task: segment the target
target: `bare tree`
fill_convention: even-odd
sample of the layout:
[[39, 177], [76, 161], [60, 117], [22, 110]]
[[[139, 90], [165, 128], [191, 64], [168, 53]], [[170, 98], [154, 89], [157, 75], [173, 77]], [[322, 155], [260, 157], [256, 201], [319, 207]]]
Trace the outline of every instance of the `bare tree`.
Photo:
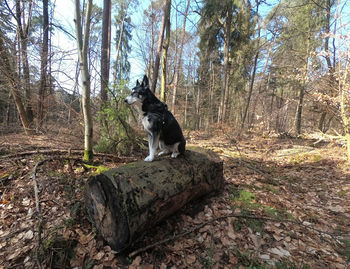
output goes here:
[[102, 33], [101, 56], [101, 88], [100, 90], [102, 105], [108, 100], [107, 93], [107, 89], [109, 82], [110, 59], [111, 36], [111, 0], [103, 0], [103, 12], [102, 29]]
[[9, 85], [11, 93], [14, 99], [17, 109], [18, 110], [23, 127], [26, 134], [29, 135], [33, 133], [33, 129], [30, 129], [30, 125], [25, 108], [21, 99], [20, 89], [19, 85], [18, 76], [12, 64], [10, 53], [8, 49], [5, 44], [5, 37], [1, 30], [0, 33], [0, 64], [1, 72], [6, 78]]
[[47, 77], [48, 55], [48, 43], [49, 25], [48, 4], [48, 0], [43, 0], [43, 20], [42, 24], [43, 30], [42, 53], [41, 58], [41, 68], [40, 83], [38, 105], [38, 113], [37, 117], [38, 117], [37, 127], [40, 128], [43, 122], [44, 112], [44, 101], [47, 83]]
[[180, 47], [179, 55], [178, 60], [178, 64], [177, 62], [174, 78], [174, 86], [172, 102], [172, 112], [175, 113], [175, 107], [177, 91], [179, 77], [179, 73], [181, 66], [183, 50], [185, 38], [186, 28], [186, 24], [187, 18], [190, 2], [190, 0], [188, 0], [187, 3], [184, 15], [183, 27], [182, 32]]
[[162, 67], [161, 86], [161, 90], [160, 97], [161, 101], [165, 102], [166, 100], [166, 90], [167, 74], [167, 57], [170, 40], [170, 13], [169, 15], [166, 22], [166, 37], [164, 41], [163, 52], [162, 63]]
[[151, 90], [154, 93], [156, 89], [157, 82], [159, 71], [160, 61], [160, 57], [162, 50], [164, 34], [166, 23], [168, 19], [170, 16], [171, 0], [166, 0], [164, 7], [164, 14], [163, 14], [161, 26], [160, 31], [158, 42], [157, 51], [156, 57], [153, 70], [153, 82]]
[[76, 38], [78, 49], [79, 66], [81, 78], [82, 86], [82, 105], [84, 120], [84, 155], [83, 160], [87, 162], [91, 162], [93, 157], [92, 147], [93, 137], [93, 126], [90, 103], [90, 84], [91, 84], [89, 71], [88, 64], [89, 63], [88, 58], [89, 39], [90, 31], [90, 22], [92, 6], [92, 0], [88, 0], [86, 9], [84, 31], [84, 37], [82, 31], [81, 15], [80, 6], [80, 0], [75, 0], [75, 16], [74, 23], [75, 21]]

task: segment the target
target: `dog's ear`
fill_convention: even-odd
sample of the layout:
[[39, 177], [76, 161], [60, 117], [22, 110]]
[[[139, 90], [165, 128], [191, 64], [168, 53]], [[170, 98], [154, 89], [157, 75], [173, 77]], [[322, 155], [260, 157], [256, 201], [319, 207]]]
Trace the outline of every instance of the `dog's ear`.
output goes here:
[[140, 86], [140, 84], [138, 80], [136, 82], [136, 86]]
[[149, 84], [148, 77], [145, 75], [144, 75], [142, 83], [142, 86], [146, 87], [150, 85]]

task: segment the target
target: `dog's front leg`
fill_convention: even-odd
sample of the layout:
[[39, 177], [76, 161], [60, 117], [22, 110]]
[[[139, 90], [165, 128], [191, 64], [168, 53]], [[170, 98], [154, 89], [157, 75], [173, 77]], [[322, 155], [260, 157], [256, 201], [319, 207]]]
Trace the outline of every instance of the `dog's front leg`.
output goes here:
[[157, 150], [159, 143], [159, 134], [158, 134], [153, 133], [148, 135], [149, 152], [149, 156], [148, 156], [143, 160], [147, 162], [152, 162], [154, 159], [155, 154]]

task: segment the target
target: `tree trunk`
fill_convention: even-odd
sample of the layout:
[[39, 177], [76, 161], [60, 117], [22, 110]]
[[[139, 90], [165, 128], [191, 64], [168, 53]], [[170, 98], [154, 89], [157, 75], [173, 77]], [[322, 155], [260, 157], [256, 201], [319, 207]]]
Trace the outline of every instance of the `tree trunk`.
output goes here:
[[48, 40], [49, 28], [48, 5], [48, 0], [43, 0], [43, 20], [42, 24], [43, 30], [42, 53], [41, 58], [41, 67], [40, 86], [39, 91], [38, 102], [37, 127], [39, 128], [42, 126], [44, 114], [44, 100], [46, 91], [47, 81], [47, 77], [48, 55]]
[[93, 131], [93, 126], [90, 103], [90, 76], [88, 66], [88, 60], [87, 56], [88, 52], [89, 37], [90, 31], [90, 21], [92, 6], [92, 0], [88, 1], [86, 10], [84, 30], [84, 39], [83, 39], [81, 22], [80, 9], [80, 0], [75, 0], [75, 21], [76, 37], [78, 49], [79, 66], [82, 84], [82, 107], [84, 119], [84, 155], [83, 160], [87, 162], [91, 162], [93, 157], [92, 147]]
[[229, 65], [229, 55], [230, 41], [231, 33], [232, 11], [232, 5], [231, 3], [227, 11], [225, 24], [224, 45], [224, 85], [223, 90], [221, 96], [221, 100], [220, 107], [221, 107], [219, 115], [218, 120], [221, 123], [225, 120], [226, 116], [226, 112], [227, 102], [229, 91], [229, 74], [230, 70]]
[[21, 94], [19, 89], [18, 76], [14, 68], [11, 63], [10, 54], [8, 50], [5, 45], [4, 41], [5, 39], [1, 31], [0, 32], [0, 64], [1, 72], [7, 80], [10, 87], [10, 90], [15, 102], [16, 107], [19, 113], [20, 119], [25, 132], [28, 135], [33, 134], [33, 130], [30, 127], [30, 123], [27, 117], [26, 111], [21, 99]]
[[186, 24], [188, 12], [189, 8], [190, 0], [188, 0], [184, 15], [183, 27], [182, 32], [180, 47], [179, 55], [177, 60], [178, 60], [176, 67], [174, 79], [174, 86], [172, 102], [172, 112], [175, 116], [175, 109], [177, 90], [179, 77], [179, 73], [181, 69], [182, 59], [183, 50], [185, 37], [186, 29]]
[[[348, 93], [350, 89], [348, 81], [348, 76], [350, 72], [349, 62], [348, 59], [350, 59], [350, 51], [348, 48], [347, 55], [347, 60], [345, 61], [344, 74], [342, 78], [339, 82], [338, 84], [339, 88], [340, 102], [340, 110], [342, 122], [347, 143], [347, 152], [348, 162], [350, 162], [350, 131], [349, 106]], [[340, 68], [340, 64], [339, 62], [339, 66]]]
[[125, 20], [127, 15], [127, 8], [128, 10], [127, 6], [126, 9], [124, 11], [122, 20], [120, 28], [120, 30], [117, 47], [116, 50], [115, 62], [114, 73], [114, 89], [116, 89], [117, 77], [119, 76], [117, 75], [118, 69], [118, 62], [119, 54], [121, 49], [122, 43], [122, 39], [124, 31]]
[[102, 31], [101, 54], [101, 87], [100, 91], [101, 97], [101, 107], [103, 107], [108, 98], [107, 95], [107, 90], [109, 82], [110, 59], [111, 36], [111, 0], [103, 0], [103, 10]]
[[200, 102], [201, 92], [198, 86], [197, 88], [196, 104], [195, 107], [195, 129], [198, 130], [200, 129]]
[[167, 70], [167, 56], [170, 40], [170, 13], [168, 19], [167, 17], [166, 26], [166, 37], [164, 41], [163, 51], [162, 64], [162, 70], [161, 83], [161, 87], [160, 100], [164, 102], [166, 102], [166, 94]]
[[302, 85], [300, 85], [299, 94], [299, 99], [297, 108], [296, 123], [296, 131], [297, 135], [300, 135], [301, 133], [301, 124], [302, 118], [303, 102], [305, 93], [306, 81], [308, 73], [308, 61], [310, 46], [310, 38], [308, 38], [306, 46], [305, 66], [304, 67], [304, 75]]
[[241, 128], [241, 132], [243, 131], [245, 122], [247, 116], [251, 98], [254, 86], [256, 73], [257, 66], [257, 62], [259, 57], [260, 47], [260, 37], [261, 29], [259, 17], [259, 5], [261, 3], [257, 1], [256, 12], [256, 13], [255, 17], [258, 22], [258, 34], [257, 39], [258, 37], [256, 52], [254, 60], [254, 63], [252, 76], [249, 90], [248, 97], [242, 120]]
[[187, 203], [195, 199], [212, 192], [221, 190], [224, 184], [223, 175], [223, 166], [221, 161], [213, 152], [198, 148], [193, 151], [186, 151], [185, 156], [174, 159], [163, 158], [151, 163], [143, 162], [131, 163], [90, 178], [86, 184], [85, 199], [88, 211], [99, 232], [111, 247], [116, 251], [120, 251], [132, 244], [135, 239], [162, 220], [180, 209]]
[[[23, 74], [24, 83], [25, 97], [27, 119], [30, 125], [32, 124], [34, 116], [33, 112], [32, 103], [33, 102], [31, 93], [30, 80], [30, 76], [27, 45], [28, 43], [29, 31], [33, 4], [32, 1], [29, 1], [28, 14], [28, 18], [25, 24], [24, 9], [22, 11], [20, 5], [20, 0], [16, 0], [16, 14], [17, 28], [19, 32], [19, 37], [21, 45], [22, 62]], [[23, 19], [23, 24], [22, 22]]]
[[153, 70], [153, 82], [151, 90], [154, 94], [155, 93], [157, 82], [159, 71], [160, 59], [160, 55], [162, 50], [164, 34], [166, 23], [166, 22], [170, 16], [171, 0], [166, 0], [164, 7], [164, 13], [162, 18], [162, 22], [160, 30], [158, 43], [156, 57]]

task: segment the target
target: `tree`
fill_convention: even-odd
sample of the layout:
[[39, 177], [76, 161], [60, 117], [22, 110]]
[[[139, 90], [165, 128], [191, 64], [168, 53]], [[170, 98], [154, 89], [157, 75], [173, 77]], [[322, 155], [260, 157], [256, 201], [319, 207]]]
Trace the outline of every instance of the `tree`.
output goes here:
[[38, 109], [38, 117], [37, 115], [38, 120], [37, 124], [39, 128], [41, 127], [44, 115], [44, 100], [46, 91], [47, 81], [47, 73], [48, 59], [48, 55], [49, 27], [49, 23], [48, 4], [48, 0], [43, 0], [43, 16], [42, 23], [43, 35], [42, 46], [41, 65], [40, 72], [41, 70], [40, 81], [40, 85], [39, 89], [38, 106], [37, 111]]
[[107, 90], [109, 82], [110, 60], [111, 35], [111, 6], [112, 0], [103, 0], [103, 11], [102, 28], [102, 32], [101, 55], [101, 86], [100, 93], [101, 97], [102, 105], [107, 101]]
[[[318, 3], [312, 2], [305, 0], [297, 0], [293, 5], [293, 10], [290, 6], [290, 2], [286, 1], [282, 2], [276, 15], [273, 20], [274, 24], [278, 24], [278, 28], [280, 32], [276, 41], [277, 48], [272, 60], [274, 65], [281, 66], [280, 71], [281, 77], [279, 78], [288, 84], [288, 88], [292, 89], [296, 95], [297, 103], [295, 116], [294, 127], [296, 134], [300, 134], [302, 127], [302, 118], [305, 92], [308, 86], [309, 81], [308, 76], [309, 68], [311, 62], [315, 62], [315, 56], [313, 53], [322, 43], [319, 35], [317, 35], [321, 30], [323, 26], [323, 19], [321, 9]], [[273, 10], [270, 12], [274, 13], [277, 11]]]
[[241, 131], [243, 130], [245, 121], [247, 116], [251, 98], [254, 86], [255, 79], [257, 66], [260, 50], [260, 34], [261, 30], [260, 25], [259, 11], [260, 1], [256, 0], [256, 4], [255, 19], [258, 23], [257, 35], [256, 40], [256, 52], [255, 52], [253, 68], [252, 72], [251, 81], [249, 86], [249, 90], [248, 97], [246, 102], [246, 106], [244, 112], [241, 125]]
[[[26, 110], [27, 118], [30, 124], [32, 124], [34, 118], [33, 107], [33, 103], [31, 89], [30, 75], [28, 55], [28, 47], [29, 33], [31, 21], [32, 14], [33, 2], [28, 0], [28, 3], [23, 3], [23, 8], [21, 8], [21, 4], [20, 0], [15, 1], [16, 12], [15, 19], [17, 24], [17, 28], [20, 48], [22, 62], [24, 85], [26, 106]], [[26, 4], [28, 6], [27, 10], [28, 14], [26, 19], [25, 17], [25, 8]]]
[[[234, 1], [228, 0], [224, 1], [212, 0], [205, 0], [201, 12], [201, 17], [199, 25], [200, 39], [199, 47], [201, 56], [200, 57], [201, 72], [204, 80], [209, 80], [211, 68], [221, 67], [218, 74], [219, 78], [218, 83], [222, 82], [218, 91], [215, 91], [215, 95], [212, 100], [219, 99], [219, 106], [217, 110], [217, 122], [222, 122], [227, 119], [230, 114], [230, 103], [236, 101], [231, 99], [233, 90], [242, 92], [249, 77], [249, 71], [251, 67], [252, 54], [250, 37], [254, 32], [254, 23], [252, 23], [252, 15], [254, 14], [251, 10], [249, 2], [243, 1]], [[237, 106], [235, 112], [239, 113], [239, 109]], [[214, 61], [212, 66], [211, 60]], [[234, 64], [234, 68], [230, 67]]]
[[15, 69], [12, 64], [12, 59], [11, 59], [9, 50], [5, 44], [6, 37], [0, 29], [0, 64], [1, 72], [5, 77], [10, 87], [10, 90], [15, 102], [24, 130], [27, 135], [33, 134], [33, 130], [30, 127], [30, 122], [28, 119], [27, 114], [25, 108], [21, 99], [20, 85], [18, 79], [18, 75]]
[[187, 18], [190, 2], [190, 0], [188, 0], [184, 14], [184, 18], [182, 32], [180, 44], [180, 49], [178, 59], [178, 61], [175, 67], [174, 84], [173, 94], [172, 103], [172, 111], [174, 115], [175, 113], [175, 106], [176, 100], [177, 90], [179, 79], [179, 72], [181, 67], [182, 61], [182, 57], [185, 39], [186, 29], [186, 24]]
[[90, 31], [90, 23], [92, 7], [92, 0], [88, 0], [86, 9], [84, 30], [84, 36], [82, 32], [82, 28], [80, 4], [80, 0], [75, 0], [75, 19], [74, 19], [76, 34], [76, 39], [78, 50], [78, 56], [80, 73], [82, 85], [82, 105], [84, 120], [84, 155], [83, 160], [87, 162], [91, 162], [93, 157], [92, 145], [93, 141], [93, 126], [90, 103], [90, 83], [91, 85], [88, 63], [89, 65], [88, 58], [89, 39]]
[[164, 33], [167, 21], [170, 16], [171, 0], [166, 0], [164, 6], [164, 11], [162, 19], [161, 27], [160, 29], [158, 43], [157, 47], [156, 58], [154, 63], [153, 74], [153, 83], [151, 89], [152, 92], [155, 93], [157, 82], [159, 72], [160, 58], [161, 53], [163, 44]]
[[131, 49], [130, 42], [132, 38], [131, 32], [133, 27], [131, 23], [130, 12], [130, 6], [135, 3], [136, 5], [136, 1], [126, 0], [118, 1], [117, 8], [117, 13], [114, 18], [114, 22], [116, 30], [116, 35], [115, 39], [116, 51], [115, 59], [113, 64], [114, 66], [114, 90], [118, 89], [118, 85], [124, 84], [123, 80], [128, 80], [130, 71], [130, 64], [128, 59]]

